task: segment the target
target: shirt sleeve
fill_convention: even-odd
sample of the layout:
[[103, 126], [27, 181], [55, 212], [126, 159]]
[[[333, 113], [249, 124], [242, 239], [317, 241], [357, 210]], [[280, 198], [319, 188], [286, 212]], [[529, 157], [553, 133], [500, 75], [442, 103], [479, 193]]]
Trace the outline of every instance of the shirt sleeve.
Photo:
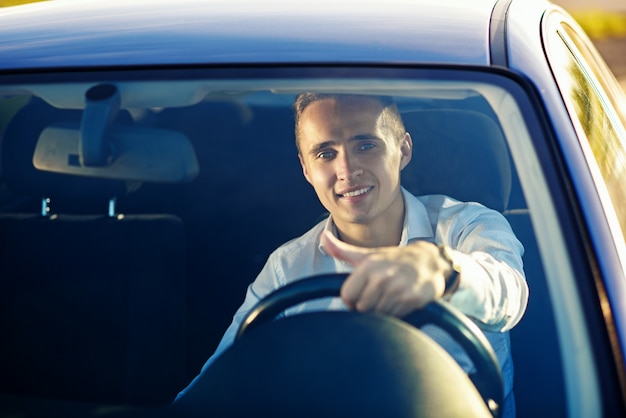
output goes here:
[[517, 324], [525, 312], [528, 298], [528, 288], [524, 274], [522, 261], [523, 247], [514, 234], [507, 220], [500, 213], [476, 204], [464, 204], [462, 209], [449, 218], [445, 218], [437, 227], [437, 234], [442, 242], [452, 248], [450, 255], [460, 270], [460, 281], [459, 288], [449, 299], [450, 303], [475, 320], [482, 329], [489, 331], [507, 331]]

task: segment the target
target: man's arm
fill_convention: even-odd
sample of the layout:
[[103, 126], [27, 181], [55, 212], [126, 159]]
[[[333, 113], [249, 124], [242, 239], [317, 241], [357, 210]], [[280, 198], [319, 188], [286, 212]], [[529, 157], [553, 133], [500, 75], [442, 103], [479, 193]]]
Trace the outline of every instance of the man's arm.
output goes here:
[[[437, 238], [454, 249], [449, 252], [455, 264], [460, 266], [459, 287], [447, 300], [473, 319], [484, 329], [491, 331], [505, 331], [513, 327], [522, 316], [526, 306], [528, 291], [521, 264], [521, 255], [523, 249], [500, 214], [485, 210], [478, 218], [460, 220], [457, 225], [439, 228]], [[346, 305], [360, 311], [374, 311], [399, 316], [406, 314], [444, 296], [446, 279], [450, 274], [450, 261], [443, 257], [439, 246], [427, 241], [416, 241], [404, 247], [388, 247], [373, 249], [356, 247], [342, 242], [331, 234], [325, 233], [322, 237], [322, 244], [327, 253], [354, 266], [354, 270], [344, 284], [341, 295]]]

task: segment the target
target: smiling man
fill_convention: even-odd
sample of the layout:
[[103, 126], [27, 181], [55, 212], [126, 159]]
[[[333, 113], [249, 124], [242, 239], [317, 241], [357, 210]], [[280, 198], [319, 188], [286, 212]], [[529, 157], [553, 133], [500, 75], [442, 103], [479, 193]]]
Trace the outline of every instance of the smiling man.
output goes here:
[[404, 132], [400, 121], [395, 119], [390, 111], [382, 109], [380, 103], [372, 99], [346, 98], [340, 100], [318, 100], [307, 105], [299, 114], [296, 130], [300, 160], [305, 178], [313, 186], [320, 201], [331, 214], [343, 241], [367, 247], [398, 245], [403, 221], [404, 205], [400, 187], [400, 171], [410, 162], [412, 145], [410, 136]]
[[[298, 154], [305, 177], [330, 215], [303, 235], [283, 245], [273, 252], [256, 280], [249, 286], [244, 303], [239, 309], [216, 351], [203, 368], [203, 374], [215, 358], [231, 345], [242, 320], [261, 298], [290, 282], [313, 275], [340, 272], [351, 273], [342, 286], [341, 297], [311, 301], [287, 310], [286, 315], [305, 311], [351, 309], [365, 312], [372, 311], [401, 317], [434, 300], [444, 298], [475, 321], [483, 330], [494, 348], [503, 373], [505, 394], [504, 416], [511, 417], [515, 412], [512, 388], [513, 367], [510, 353], [508, 332], [522, 317], [527, 303], [528, 291], [522, 268], [522, 247], [502, 215], [477, 203], [463, 203], [442, 195], [414, 196], [400, 186], [400, 172], [412, 159], [412, 141], [392, 100], [386, 97], [303, 93], [299, 95], [294, 105]], [[465, 354], [449, 337], [433, 326], [427, 326], [423, 330], [437, 341], [469, 372], [473, 366]], [[180, 400], [197, 379], [179, 395]]]

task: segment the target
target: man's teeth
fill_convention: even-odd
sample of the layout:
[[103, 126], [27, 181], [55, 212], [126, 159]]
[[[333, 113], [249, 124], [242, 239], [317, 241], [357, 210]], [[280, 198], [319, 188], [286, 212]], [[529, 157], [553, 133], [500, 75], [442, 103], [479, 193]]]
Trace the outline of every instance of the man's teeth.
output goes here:
[[344, 197], [355, 197], [361, 195], [365, 193], [370, 189], [368, 188], [365, 188], [361, 189], [349, 192], [343, 194]]

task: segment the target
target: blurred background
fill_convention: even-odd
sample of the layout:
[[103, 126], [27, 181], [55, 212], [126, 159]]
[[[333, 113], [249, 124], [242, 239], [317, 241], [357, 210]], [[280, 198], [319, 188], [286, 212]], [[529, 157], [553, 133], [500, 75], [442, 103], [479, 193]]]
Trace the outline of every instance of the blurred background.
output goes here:
[[552, 0], [552, 2], [562, 7], [573, 16], [589, 35], [603, 57], [618, 79], [626, 92], [626, 0]]

